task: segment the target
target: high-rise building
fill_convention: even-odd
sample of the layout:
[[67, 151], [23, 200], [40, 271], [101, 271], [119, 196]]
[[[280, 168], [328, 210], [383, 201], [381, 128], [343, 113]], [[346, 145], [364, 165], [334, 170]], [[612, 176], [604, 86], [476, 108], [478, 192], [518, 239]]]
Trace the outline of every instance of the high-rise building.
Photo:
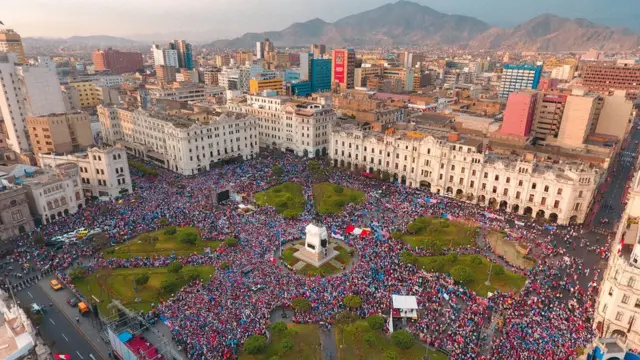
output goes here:
[[554, 93], [539, 92], [537, 101], [533, 124], [531, 129], [534, 137], [541, 140], [549, 140], [557, 138], [561, 123], [567, 98], [567, 95]]
[[500, 132], [504, 134], [520, 136], [524, 137], [529, 135], [534, 117], [534, 112], [536, 107], [537, 93], [533, 91], [516, 91], [518, 92], [513, 92], [509, 95], [506, 108], [504, 112], [504, 118]]
[[92, 53], [92, 59], [96, 71], [109, 71], [114, 74], [133, 73], [143, 68], [143, 61], [142, 54], [138, 52], [125, 52], [109, 48], [105, 50], [97, 50]]
[[187, 69], [192, 70], [194, 67], [193, 54], [192, 45], [184, 40], [175, 40], [169, 44], [170, 49], [175, 50], [177, 53], [178, 63], [178, 67]]
[[205, 85], [209, 85], [218, 86], [219, 84], [219, 80], [218, 76], [220, 72], [220, 70], [216, 68], [208, 68], [203, 70], [203, 81]]
[[310, 79], [311, 60], [314, 59], [314, 55], [311, 53], [304, 53], [304, 52], [299, 54], [299, 61], [300, 65], [299, 66], [300, 80], [305, 81]]
[[384, 68], [383, 71], [383, 79], [399, 79], [401, 82], [401, 86], [397, 92], [409, 92], [413, 91], [414, 75], [414, 70], [411, 68]]
[[155, 66], [162, 65], [177, 67], [179, 66], [178, 59], [178, 55], [177, 50], [168, 48], [162, 48], [158, 45], [154, 44], [151, 49], [152, 51]]
[[29, 136], [34, 154], [51, 152], [66, 153], [85, 148], [93, 144], [93, 138], [89, 115], [84, 112], [52, 114], [46, 116], [28, 116], [26, 119], [26, 124], [29, 130]]
[[604, 103], [597, 122], [595, 132], [599, 134], [611, 135], [615, 136], [620, 140], [624, 139], [632, 123], [634, 116], [634, 102], [628, 99], [624, 90], [616, 90], [613, 95], [608, 96], [604, 96]]
[[25, 124], [26, 108], [24, 101], [24, 95], [22, 91], [16, 67], [18, 56], [14, 53], [0, 53], [0, 83], [0, 93], [4, 93], [4, 96], [0, 96], [0, 107], [6, 128], [7, 132], [7, 143], [10, 149], [18, 153], [24, 153], [29, 151], [29, 145], [27, 129]]
[[573, 79], [576, 68], [577, 67], [573, 64], [564, 64], [566, 65], [561, 65], [556, 67], [552, 69], [550, 76], [552, 78], [566, 81], [570, 81]]
[[603, 99], [599, 95], [586, 93], [585, 89], [574, 89], [571, 95], [567, 97], [560, 128], [558, 135], [558, 143], [570, 147], [581, 147], [587, 136], [594, 131], [603, 105]]
[[323, 44], [312, 44], [310, 48], [310, 53], [312, 53], [314, 57], [318, 59], [323, 57], [326, 53], [326, 46]]
[[17, 57], [17, 63], [22, 64], [26, 64], [27, 62], [25, 55], [23, 46], [20, 35], [12, 29], [2, 29], [0, 32], [0, 52], [12, 53], [16, 53]]
[[256, 59], [264, 59], [264, 43], [259, 41], [257, 42], [256, 43]]
[[253, 95], [257, 95], [261, 93], [266, 90], [271, 90], [276, 91], [278, 95], [285, 95], [285, 89], [283, 86], [283, 79], [279, 77], [273, 77], [269, 76], [265, 77], [254, 78], [250, 80], [249, 85], [249, 92]]
[[584, 65], [581, 70], [581, 75], [583, 79], [583, 85], [592, 91], [594, 91], [607, 94], [615, 90], [628, 90], [627, 96], [633, 99], [637, 98], [638, 92], [640, 88], [640, 64], [630, 61], [620, 60], [615, 63], [595, 62], [589, 62]]
[[523, 89], [536, 89], [538, 86], [542, 72], [542, 66], [527, 64], [515, 65], [505, 64], [503, 70], [501, 82], [499, 89], [499, 96], [502, 98], [507, 98], [511, 92]]
[[155, 68], [156, 73], [156, 77], [161, 83], [168, 84], [172, 83], [176, 81], [176, 73], [177, 68], [172, 66], [160, 65], [156, 65]]
[[276, 51], [273, 42], [269, 41], [271, 40], [267, 38], [264, 41], [264, 53], [274, 52]]
[[[367, 87], [367, 80], [372, 77], [381, 76], [383, 75], [383, 66], [372, 66], [369, 64], [366, 64], [361, 67], [354, 69], [354, 87], [358, 88], [359, 87]], [[370, 65], [366, 67], [365, 65]]]
[[311, 59], [310, 79], [311, 85], [311, 93], [322, 92], [327, 92], [331, 90], [331, 85], [332, 63], [331, 59], [317, 59], [313, 58], [315, 59]]
[[62, 113], [66, 111], [64, 100], [57, 74], [48, 67], [32, 66], [23, 66], [17, 68], [17, 72], [20, 79], [22, 89], [25, 97], [27, 109], [27, 114], [34, 116]]
[[334, 49], [332, 52], [332, 88], [342, 91], [354, 88], [355, 62], [356, 57], [355, 50], [350, 48], [351, 49]]

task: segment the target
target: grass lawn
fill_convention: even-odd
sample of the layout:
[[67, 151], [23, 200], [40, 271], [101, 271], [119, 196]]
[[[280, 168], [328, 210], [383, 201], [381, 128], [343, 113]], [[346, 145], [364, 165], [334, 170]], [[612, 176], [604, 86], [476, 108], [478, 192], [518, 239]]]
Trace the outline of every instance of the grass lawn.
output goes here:
[[[120, 300], [122, 304], [132, 309], [148, 311], [151, 309], [151, 303], [158, 303], [161, 298], [166, 299], [170, 297], [172, 293], [163, 293], [160, 288], [163, 280], [176, 280], [180, 290], [188, 281], [178, 276], [196, 268], [202, 280], [207, 280], [215, 271], [214, 266], [186, 266], [177, 274], [167, 272], [166, 268], [141, 268], [102, 270], [95, 273], [80, 281], [73, 283], [76, 287], [86, 298], [91, 299], [93, 295], [100, 300], [99, 309], [105, 315], [112, 313], [106, 306], [114, 299]], [[133, 291], [134, 280], [137, 274], [149, 273], [149, 280], [147, 284], [138, 287], [138, 293]], [[136, 297], [141, 298], [139, 302], [135, 301]]]
[[[338, 349], [339, 359], [376, 360], [383, 360], [385, 351], [391, 351], [395, 352], [400, 360], [421, 360], [427, 352], [431, 360], [447, 360], [447, 355], [441, 352], [428, 350], [416, 341], [416, 342], [411, 348], [404, 350], [397, 347], [392, 344], [390, 339], [383, 332], [371, 330], [365, 320], [359, 320], [344, 328], [344, 340], [341, 326], [335, 326], [335, 338]], [[376, 340], [373, 346], [367, 345], [364, 340], [365, 334], [373, 334]], [[345, 347], [340, 347], [344, 341]]]
[[319, 213], [324, 214], [337, 214], [341, 212], [344, 206], [350, 203], [361, 203], [365, 197], [364, 193], [355, 189], [344, 187], [325, 182], [324, 183], [314, 184], [312, 189], [314, 198], [315, 205]]
[[287, 182], [273, 187], [265, 191], [255, 194], [255, 198], [257, 203], [262, 206], [270, 205], [275, 208], [278, 213], [283, 214], [287, 213], [287, 217], [294, 217], [304, 212], [306, 203], [302, 190], [302, 185], [295, 183]]
[[288, 323], [288, 332], [295, 345], [291, 350], [284, 352], [280, 344], [287, 334], [272, 334], [272, 341], [265, 350], [261, 354], [251, 355], [241, 352], [239, 358], [241, 360], [268, 360], [275, 356], [282, 360], [321, 360], [319, 329], [317, 325], [303, 324], [296, 324]]
[[423, 240], [429, 239], [433, 239], [443, 248], [448, 248], [450, 245], [455, 248], [474, 244], [474, 240], [476, 235], [476, 227], [467, 225], [461, 222], [432, 217], [420, 217], [408, 225], [408, 229], [415, 227], [418, 231], [412, 234], [403, 234], [399, 235], [402, 241], [414, 247], [423, 247]]
[[[319, 275], [324, 276], [338, 273], [344, 269], [340, 268], [337, 268], [329, 262], [324, 264], [319, 269], [312, 265], [307, 264], [299, 270], [298, 269], [297, 274], [307, 276], [314, 276]], [[299, 250], [292, 246], [284, 249], [281, 259], [291, 267], [301, 261], [293, 255]], [[348, 265], [352, 258], [347, 249], [339, 245], [338, 245], [333, 248], [340, 254], [333, 259], [344, 265]], [[295, 243], [304, 246], [304, 241]]]
[[[490, 266], [490, 262], [485, 256], [475, 255], [461, 255], [455, 263], [451, 263], [447, 261], [445, 256], [419, 257], [418, 264], [424, 269], [431, 272], [448, 273], [454, 266], [463, 266], [469, 268], [473, 274], [473, 280], [466, 286], [470, 289], [474, 291], [481, 296], [486, 297], [488, 292], [494, 292], [498, 289], [504, 292], [508, 292], [514, 289], [518, 291], [523, 287], [527, 277], [512, 272], [506, 269], [503, 275], [491, 274], [491, 285], [487, 286], [485, 283], [488, 277], [488, 273]], [[476, 256], [482, 260], [482, 264], [474, 264], [471, 259]]]
[[[185, 256], [195, 253], [203, 253], [205, 248], [209, 247], [213, 250], [219, 246], [221, 242], [213, 241], [204, 241], [201, 239], [197, 228], [191, 227], [185, 227], [183, 228], [177, 228], [177, 233], [173, 235], [164, 234], [164, 229], [153, 232], [146, 233], [159, 239], [155, 242], [144, 242], [140, 240], [142, 234], [125, 243], [114, 246], [104, 250], [103, 253], [105, 258], [115, 258], [151, 257], [155, 255], [168, 255]], [[194, 245], [186, 244], [180, 241], [181, 237], [189, 233], [197, 235], [197, 240]]]
[[[493, 251], [494, 252], [502, 256], [511, 263], [526, 269], [531, 269], [536, 265], [536, 261], [526, 256], [517, 249], [517, 242], [506, 240], [503, 233], [495, 231], [490, 231], [487, 236], [487, 238]], [[522, 248], [526, 248], [525, 244]]]

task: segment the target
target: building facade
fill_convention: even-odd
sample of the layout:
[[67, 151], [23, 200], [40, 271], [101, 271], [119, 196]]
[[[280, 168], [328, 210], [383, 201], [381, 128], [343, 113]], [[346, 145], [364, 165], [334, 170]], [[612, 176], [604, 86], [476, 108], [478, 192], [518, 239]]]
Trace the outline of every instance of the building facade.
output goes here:
[[37, 158], [38, 164], [45, 168], [55, 168], [58, 164], [71, 163], [75, 164], [79, 167], [81, 183], [84, 195], [87, 199], [94, 196], [101, 197], [114, 197], [133, 192], [132, 185], [129, 169], [126, 149], [120, 145], [110, 147], [93, 147], [82, 153], [77, 153], [66, 155], [60, 155], [53, 153], [44, 154], [39, 154]]
[[19, 64], [27, 64], [23, 46], [20, 35], [12, 29], [2, 29], [0, 32], [0, 52], [9, 53], [15, 53], [17, 57], [16, 61]]
[[48, 67], [30, 66], [17, 67], [18, 74], [25, 97], [27, 109], [27, 113], [32, 116], [39, 116], [65, 112], [65, 105], [61, 89], [61, 86], [56, 73]]
[[248, 114], [230, 112], [224, 113], [197, 113], [181, 116], [148, 111], [140, 109], [133, 110], [111, 106], [99, 106], [98, 111], [104, 141], [109, 144], [121, 144], [129, 153], [184, 175], [192, 175], [209, 169], [222, 161], [239, 158], [246, 159], [252, 158], [259, 153], [258, 136], [258, 122], [256, 118]]
[[595, 94], [587, 94], [581, 89], [574, 89], [572, 95], [568, 96], [565, 105], [561, 123], [557, 139], [558, 143], [570, 147], [581, 147], [589, 134], [594, 132], [604, 103], [603, 98]]
[[532, 133], [534, 137], [543, 141], [556, 139], [558, 135], [564, 111], [565, 104], [567, 99], [567, 95], [554, 93], [539, 92], [537, 101], [536, 102], [536, 108], [532, 128]]
[[532, 126], [538, 93], [531, 91], [532, 92], [518, 91], [517, 92], [513, 92], [509, 95], [506, 108], [504, 114], [503, 123], [500, 132], [504, 134], [514, 135], [523, 137], [528, 136]]
[[80, 108], [91, 108], [101, 104], [101, 100], [96, 91], [95, 84], [91, 81], [73, 81], [68, 84], [74, 88], [75, 88], [80, 104]]
[[283, 79], [279, 77], [267, 77], [258, 79], [254, 78], [249, 81], [249, 92], [253, 95], [257, 95], [267, 90], [271, 90], [275, 91], [279, 95], [285, 95], [285, 90], [283, 84], [284, 84]]
[[30, 212], [27, 196], [27, 189], [23, 187], [6, 187], [0, 183], [0, 240], [7, 240], [18, 235], [31, 232], [35, 228], [33, 219]]
[[537, 89], [542, 73], [542, 66], [527, 64], [516, 65], [504, 64], [499, 91], [499, 96], [506, 99], [511, 92], [523, 89]]
[[331, 73], [332, 75], [331, 59], [323, 59], [313, 58], [310, 62], [309, 76], [311, 84], [311, 93], [323, 92], [327, 92], [331, 90]]
[[175, 84], [171, 86], [146, 86], [152, 99], [165, 99], [179, 101], [203, 101], [210, 97], [214, 97], [223, 93], [224, 89], [221, 87], [204, 86], [199, 84], [195, 84], [179, 85]]
[[640, 65], [632, 61], [626, 61], [622, 60], [615, 63], [597, 62], [587, 62], [581, 69], [581, 76], [583, 80], [583, 85], [591, 90], [608, 94], [615, 90], [627, 90], [629, 98], [636, 99], [639, 90], [640, 78]]
[[591, 168], [579, 162], [568, 161], [560, 164], [542, 163], [527, 157], [506, 156], [483, 151], [482, 142], [469, 138], [461, 138], [458, 134], [440, 131], [428, 132], [405, 132], [399, 133], [391, 131], [384, 133], [365, 131], [356, 126], [345, 125], [333, 129], [331, 134], [330, 155], [333, 165], [371, 173], [388, 173], [391, 179], [411, 187], [424, 187], [433, 192], [455, 196], [459, 199], [527, 216], [546, 219], [559, 224], [580, 223], [585, 220], [592, 199], [601, 178], [601, 169]]
[[76, 112], [72, 113], [52, 114], [48, 116], [33, 117], [29, 116], [26, 120], [33, 152], [37, 154], [45, 152], [58, 152], [63, 153], [75, 151], [89, 146], [93, 144], [93, 138], [89, 115], [84, 112]]
[[27, 113], [24, 101], [24, 95], [21, 88], [16, 66], [19, 57], [14, 53], [10, 53], [4, 54], [0, 53], [0, 86], [0, 91], [4, 93], [4, 96], [0, 96], [0, 108], [7, 132], [7, 143], [10, 149], [18, 153], [27, 153], [30, 149], [25, 120]]
[[332, 88], [338, 91], [343, 91], [354, 88], [354, 83], [356, 54], [354, 49], [334, 49], [332, 52], [332, 67], [331, 65], [332, 73]]
[[193, 54], [192, 45], [184, 40], [175, 40], [169, 44], [170, 49], [176, 51], [178, 63], [178, 67], [190, 70], [193, 70], [194, 66]]
[[110, 48], [103, 50], [97, 50], [92, 53], [92, 59], [96, 71], [109, 71], [114, 74], [122, 74], [135, 72], [143, 68], [143, 61], [142, 54], [138, 52], [124, 52]]

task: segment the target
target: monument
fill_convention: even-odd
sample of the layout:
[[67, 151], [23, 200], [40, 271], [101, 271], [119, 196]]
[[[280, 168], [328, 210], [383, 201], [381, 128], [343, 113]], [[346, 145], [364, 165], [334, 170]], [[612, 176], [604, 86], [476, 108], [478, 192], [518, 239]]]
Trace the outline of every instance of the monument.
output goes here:
[[295, 257], [307, 263], [316, 267], [319, 267], [335, 258], [339, 254], [330, 244], [330, 238], [326, 227], [320, 227], [310, 223], [306, 228], [305, 246], [294, 254]]

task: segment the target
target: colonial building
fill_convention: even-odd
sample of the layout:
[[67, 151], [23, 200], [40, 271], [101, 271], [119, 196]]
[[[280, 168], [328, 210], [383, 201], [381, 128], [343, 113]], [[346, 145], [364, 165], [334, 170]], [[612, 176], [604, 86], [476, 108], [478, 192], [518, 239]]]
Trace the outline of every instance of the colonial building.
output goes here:
[[240, 158], [245, 159], [252, 158], [259, 153], [258, 138], [258, 123], [257, 118], [247, 113], [229, 112], [210, 112], [188, 113], [176, 112], [171, 114], [140, 109], [133, 110], [114, 106], [99, 106], [98, 111], [104, 141], [109, 144], [121, 144], [131, 154], [185, 175], [191, 175], [209, 169], [218, 162]]
[[34, 228], [34, 223], [28, 207], [27, 190], [23, 187], [19, 187], [13, 186], [0, 180], [0, 240], [5, 240], [23, 233], [31, 232]]
[[602, 172], [600, 168], [586, 165], [577, 161], [566, 161], [555, 163], [539, 161], [532, 153], [525, 156], [504, 155], [484, 150], [482, 139], [462, 137], [457, 133], [446, 130], [397, 131], [391, 128], [384, 133], [363, 130], [351, 125], [336, 126], [331, 132], [330, 155], [334, 165], [364, 172], [381, 174], [388, 173], [390, 178], [411, 187], [424, 187], [434, 192], [454, 196], [460, 199], [515, 213], [547, 219], [560, 224], [579, 223], [584, 221]]
[[247, 95], [245, 101], [236, 104], [230, 103], [226, 106], [231, 110], [253, 115], [259, 120], [258, 130], [260, 146], [278, 148], [284, 151], [290, 151], [298, 155], [311, 158], [327, 154], [329, 147], [330, 129], [336, 118], [336, 114], [332, 109], [320, 104], [306, 101], [295, 101], [287, 97], [273, 97], [253, 96]]
[[79, 165], [82, 187], [85, 197], [113, 197], [132, 192], [132, 185], [127, 158], [127, 154], [125, 148], [121, 145], [117, 145], [112, 147], [93, 147], [84, 152], [75, 153], [66, 155], [61, 155], [54, 153], [38, 154], [37, 159], [40, 166], [47, 168], [55, 168], [58, 164], [71, 163]]
[[638, 242], [640, 234], [639, 228], [640, 212], [640, 172], [637, 172], [634, 177], [630, 186], [627, 205], [623, 214], [612, 245], [612, 249], [607, 268], [604, 273], [594, 316], [594, 326], [600, 337], [616, 337], [629, 348], [640, 349], [640, 246]]

